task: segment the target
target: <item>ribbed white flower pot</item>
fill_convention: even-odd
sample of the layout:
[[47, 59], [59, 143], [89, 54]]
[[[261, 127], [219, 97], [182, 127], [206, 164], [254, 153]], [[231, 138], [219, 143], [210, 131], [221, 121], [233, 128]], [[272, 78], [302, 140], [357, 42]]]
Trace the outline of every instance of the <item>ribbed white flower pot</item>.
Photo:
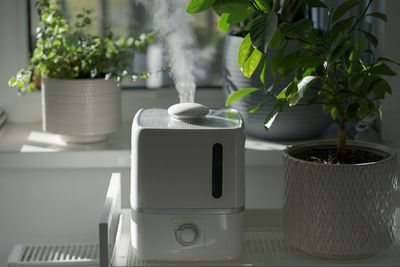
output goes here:
[[336, 140], [304, 142], [288, 148], [283, 152], [284, 164], [284, 234], [289, 243], [295, 247], [310, 254], [325, 258], [342, 259], [353, 259], [367, 257], [372, 255], [391, 246], [394, 238], [394, 223], [395, 209], [393, 197], [397, 181], [396, 173], [397, 161], [395, 153], [387, 147], [372, 143], [347, 141], [349, 145], [386, 155], [385, 159], [375, 163], [357, 164], [330, 165], [308, 162], [292, 157], [293, 152], [313, 147], [336, 146]]
[[115, 131], [119, 128], [121, 119], [120, 102], [120, 89], [117, 85], [115, 80], [93, 79], [59, 80], [46, 77], [42, 77], [42, 108], [43, 130], [61, 135], [65, 141], [75, 143], [88, 143], [101, 141], [106, 139], [107, 135]]

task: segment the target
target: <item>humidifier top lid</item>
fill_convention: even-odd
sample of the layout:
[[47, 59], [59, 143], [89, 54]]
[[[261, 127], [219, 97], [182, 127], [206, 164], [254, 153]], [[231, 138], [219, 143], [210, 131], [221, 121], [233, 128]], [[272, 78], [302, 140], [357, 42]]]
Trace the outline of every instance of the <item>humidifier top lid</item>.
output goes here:
[[207, 106], [197, 103], [181, 103], [170, 106], [168, 109], [168, 112], [171, 117], [178, 120], [191, 121], [201, 119], [209, 113], [209, 109]]
[[137, 122], [138, 125], [145, 128], [184, 129], [196, 129], [219, 128], [241, 128], [243, 125], [241, 117], [237, 111], [233, 109], [209, 109], [203, 105], [195, 103], [182, 103], [171, 106], [168, 110], [159, 108], [143, 109], [138, 113]]

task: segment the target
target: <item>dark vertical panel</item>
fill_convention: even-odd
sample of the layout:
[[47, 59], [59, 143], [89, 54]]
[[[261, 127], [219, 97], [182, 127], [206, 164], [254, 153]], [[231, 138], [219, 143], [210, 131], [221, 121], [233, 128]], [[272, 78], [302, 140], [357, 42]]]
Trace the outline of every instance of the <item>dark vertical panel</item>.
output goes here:
[[221, 197], [222, 196], [222, 192], [223, 184], [222, 186], [223, 178], [223, 147], [220, 143], [216, 143], [213, 147], [212, 164], [212, 196], [217, 199]]

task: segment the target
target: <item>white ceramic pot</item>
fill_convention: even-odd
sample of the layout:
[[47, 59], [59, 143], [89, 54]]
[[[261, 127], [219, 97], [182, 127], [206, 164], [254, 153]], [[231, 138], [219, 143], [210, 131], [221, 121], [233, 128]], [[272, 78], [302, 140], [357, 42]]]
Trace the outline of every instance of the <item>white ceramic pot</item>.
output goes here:
[[304, 161], [291, 156], [294, 152], [313, 147], [335, 147], [336, 140], [306, 142], [290, 147], [283, 152], [284, 164], [284, 236], [291, 245], [310, 254], [325, 258], [340, 259], [353, 259], [367, 257], [372, 255], [391, 246], [394, 239], [394, 227], [395, 209], [393, 197], [397, 182], [396, 172], [397, 164], [396, 155], [390, 148], [372, 143], [348, 141], [348, 145], [385, 155], [385, 159], [375, 163], [357, 164], [328, 165]]
[[43, 130], [62, 135], [63, 139], [68, 142], [79, 143], [88, 143], [101, 141], [106, 139], [107, 135], [117, 130], [120, 126], [121, 114], [120, 107], [121, 109], [120, 89], [117, 85], [115, 80], [93, 79], [59, 80], [46, 77], [42, 77], [42, 110]]

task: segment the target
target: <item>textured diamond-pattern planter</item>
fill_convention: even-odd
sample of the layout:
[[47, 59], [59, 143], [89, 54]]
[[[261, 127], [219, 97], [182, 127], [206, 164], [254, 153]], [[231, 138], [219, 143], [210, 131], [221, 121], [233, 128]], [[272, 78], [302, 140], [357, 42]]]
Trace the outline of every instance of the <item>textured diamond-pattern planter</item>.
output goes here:
[[108, 134], [114, 132], [119, 128], [121, 116], [120, 107], [120, 89], [117, 85], [115, 80], [103, 80], [105, 78], [93, 79], [60, 80], [42, 77], [42, 108], [43, 130], [61, 135], [66, 142], [85, 143], [96, 142], [106, 139]]
[[310, 147], [323, 146], [335, 146], [336, 141], [317, 141], [302, 143], [291, 147], [284, 151], [284, 235], [290, 244], [310, 254], [326, 258], [349, 259], [367, 257], [391, 246], [394, 238], [394, 223], [395, 209], [393, 197], [397, 182], [396, 171], [397, 163], [396, 154], [385, 146], [364, 142], [348, 142], [348, 145], [357, 146], [367, 150], [373, 150], [387, 155], [386, 159], [375, 163], [351, 165], [330, 165], [308, 162], [292, 157], [291, 153]]

